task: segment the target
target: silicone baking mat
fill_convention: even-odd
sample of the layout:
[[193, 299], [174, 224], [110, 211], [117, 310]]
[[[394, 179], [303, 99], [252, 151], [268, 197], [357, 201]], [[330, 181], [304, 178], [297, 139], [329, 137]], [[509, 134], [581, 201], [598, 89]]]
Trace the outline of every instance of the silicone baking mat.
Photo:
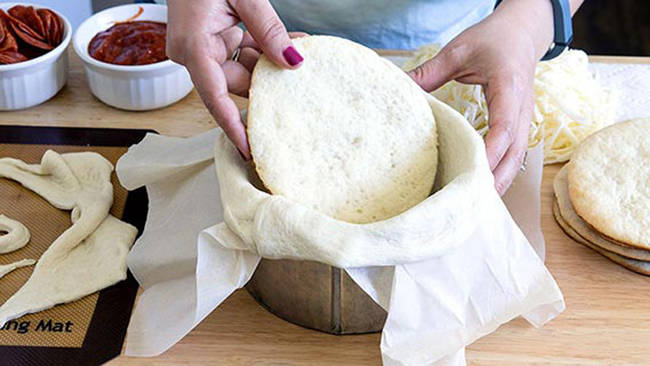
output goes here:
[[[41, 312], [29, 314], [0, 326], [0, 365], [95, 365], [102, 364], [120, 353], [138, 287], [130, 272], [127, 279], [110, 287], [71, 303], [59, 305]], [[101, 154], [114, 164], [129, 146], [140, 141], [148, 131], [138, 130], [0, 126], [0, 157], [13, 157], [32, 163], [39, 163], [44, 152], [51, 149], [60, 153], [86, 151], [93, 151]], [[0, 255], [0, 264], [6, 264], [25, 258], [37, 259], [61, 233], [71, 225], [70, 212], [56, 209], [41, 197], [11, 180], [0, 179], [0, 213], [23, 223], [31, 231], [31, 240], [26, 246], [14, 252]], [[114, 202], [111, 213], [142, 231], [146, 217], [148, 203], [145, 189], [128, 192], [120, 185], [113, 172]], [[4, 302], [24, 284], [32, 273], [33, 267], [25, 267], [15, 270], [0, 279], [0, 303]]]

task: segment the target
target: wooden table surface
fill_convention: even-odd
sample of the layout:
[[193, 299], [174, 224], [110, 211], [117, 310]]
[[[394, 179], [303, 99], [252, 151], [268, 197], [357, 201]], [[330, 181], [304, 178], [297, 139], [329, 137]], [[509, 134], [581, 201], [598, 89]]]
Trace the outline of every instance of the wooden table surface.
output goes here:
[[[552, 179], [560, 165], [545, 166], [542, 187], [542, 225], [547, 247], [547, 265], [565, 295], [567, 310], [541, 329], [536, 329], [521, 319], [514, 320], [468, 347], [467, 358], [470, 365], [583, 365], [606, 364], [645, 365], [650, 363], [650, 349], [646, 343], [650, 335], [650, 278], [630, 272], [567, 237], [554, 221], [551, 211], [552, 195]], [[108, 363], [113, 366], [158, 365], [230, 365], [275, 364], [307, 365], [360, 364], [376, 365], [380, 363], [379, 334], [347, 336], [335, 336], [300, 328], [277, 318], [259, 306], [246, 292], [239, 289], [185, 338], [161, 356], [144, 359], [121, 356]], [[56, 97], [42, 105], [22, 111], [0, 113], [0, 124], [133, 128], [153, 129], [165, 135], [188, 136], [213, 128], [215, 124], [194, 91], [182, 101], [164, 109], [146, 112], [121, 111], [104, 105], [90, 94], [80, 62], [74, 52], [70, 52], [71, 61], [68, 84]], [[636, 58], [593, 57], [593, 61], [648, 63], [650, 59]], [[245, 100], [237, 97], [237, 104], [244, 106]]]

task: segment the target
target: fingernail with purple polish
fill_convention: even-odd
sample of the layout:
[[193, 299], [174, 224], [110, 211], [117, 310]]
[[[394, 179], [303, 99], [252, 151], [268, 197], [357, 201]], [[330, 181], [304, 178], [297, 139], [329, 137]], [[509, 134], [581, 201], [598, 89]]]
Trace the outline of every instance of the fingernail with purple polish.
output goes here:
[[291, 66], [295, 66], [299, 64], [304, 60], [303, 58], [293, 46], [289, 46], [283, 51], [283, 55], [285, 59]]

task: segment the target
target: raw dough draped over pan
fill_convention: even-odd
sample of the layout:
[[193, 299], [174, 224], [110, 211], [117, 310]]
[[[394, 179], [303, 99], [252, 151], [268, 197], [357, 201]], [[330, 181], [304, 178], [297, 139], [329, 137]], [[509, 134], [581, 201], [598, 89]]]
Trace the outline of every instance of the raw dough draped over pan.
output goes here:
[[0, 308], [0, 324], [28, 313], [40, 311], [61, 303], [70, 302], [109, 286], [126, 278], [126, 256], [138, 230], [108, 214], [113, 200], [113, 189], [110, 179], [113, 165], [99, 154], [89, 152], [62, 154], [49, 150], [43, 155], [41, 164], [27, 164], [20, 160], [9, 158], [0, 158], [0, 176], [14, 180], [38, 194], [59, 209], [72, 210], [71, 219], [73, 225], [60, 235], [41, 256], [29, 280], [10, 298]]
[[366, 224], [354, 224], [335, 219], [318, 211], [280, 195], [271, 195], [258, 189], [251, 183], [247, 167], [232, 144], [222, 134], [215, 146], [215, 162], [220, 189], [225, 224], [217, 225], [215, 234], [223, 245], [231, 249], [249, 250], [267, 258], [287, 258], [317, 261], [342, 268], [403, 264], [434, 258], [448, 252], [468, 237], [482, 218], [478, 209], [490, 204], [486, 195], [493, 185], [493, 178], [485, 155], [483, 142], [470, 125], [457, 112], [423, 91], [438, 125], [439, 143], [438, 152], [440, 157], [435, 185], [437, 191], [412, 208], [390, 219]]
[[36, 261], [32, 259], [24, 259], [19, 261], [11, 263], [4, 265], [0, 265], [0, 278], [4, 277], [7, 274], [19, 268], [33, 265]]
[[30, 241], [30, 232], [23, 224], [4, 215], [0, 215], [0, 231], [6, 231], [5, 235], [0, 236], [0, 254], [8, 253], [19, 249], [25, 246]]

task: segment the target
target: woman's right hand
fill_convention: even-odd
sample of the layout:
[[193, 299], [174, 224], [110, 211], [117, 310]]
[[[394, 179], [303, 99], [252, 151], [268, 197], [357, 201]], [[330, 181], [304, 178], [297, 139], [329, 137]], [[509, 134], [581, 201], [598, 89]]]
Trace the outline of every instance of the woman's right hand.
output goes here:
[[[168, 0], [167, 55], [170, 59], [186, 67], [199, 94], [213, 117], [240, 151], [245, 160], [251, 158], [245, 130], [238, 108], [228, 94], [247, 95], [252, 70], [261, 52], [280, 67], [291, 69], [299, 67], [303, 59], [292, 45], [290, 37], [268, 0]], [[238, 61], [231, 60], [233, 54], [237, 48], [241, 48]], [[248, 28], [246, 33], [237, 25], [241, 22]]]

